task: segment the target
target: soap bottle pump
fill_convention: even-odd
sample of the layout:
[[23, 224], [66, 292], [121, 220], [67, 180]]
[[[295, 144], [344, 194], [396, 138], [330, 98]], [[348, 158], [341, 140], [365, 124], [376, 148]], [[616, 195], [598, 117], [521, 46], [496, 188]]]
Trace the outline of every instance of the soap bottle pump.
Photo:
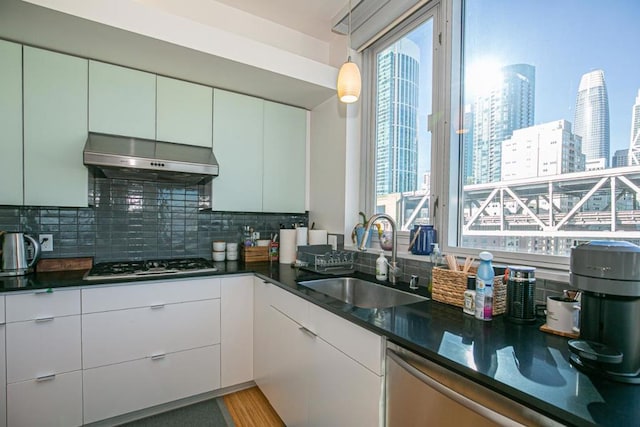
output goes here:
[[384, 255], [384, 251], [380, 251], [380, 255], [376, 260], [376, 279], [382, 281], [386, 281], [388, 277], [388, 270], [387, 261]]
[[435, 266], [437, 266], [443, 263], [443, 257], [439, 247], [439, 243], [432, 243], [433, 248], [431, 253], [430, 258], [431, 263]]

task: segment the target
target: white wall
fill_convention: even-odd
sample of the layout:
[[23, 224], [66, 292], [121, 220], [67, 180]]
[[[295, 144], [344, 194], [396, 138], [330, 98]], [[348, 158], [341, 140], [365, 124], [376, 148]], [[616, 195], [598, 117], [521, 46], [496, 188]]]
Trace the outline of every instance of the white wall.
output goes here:
[[136, 0], [141, 3], [175, 15], [179, 16], [244, 37], [323, 63], [329, 64], [330, 50], [330, 44], [295, 30], [212, 0], [182, 0], [178, 2], [174, 0]]
[[344, 211], [346, 192], [345, 184], [346, 166], [346, 105], [338, 102], [337, 95], [333, 97], [311, 111], [310, 141], [310, 167], [309, 176], [310, 181], [309, 222], [316, 222], [316, 228], [325, 229], [332, 233], [344, 233], [345, 211]]

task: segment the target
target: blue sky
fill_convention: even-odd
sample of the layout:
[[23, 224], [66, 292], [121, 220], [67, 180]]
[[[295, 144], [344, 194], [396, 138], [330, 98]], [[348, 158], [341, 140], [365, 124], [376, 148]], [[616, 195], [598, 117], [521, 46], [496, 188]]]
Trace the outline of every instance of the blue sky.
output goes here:
[[[467, 2], [467, 52], [475, 52], [479, 55], [485, 55], [489, 52], [503, 65], [518, 63], [527, 63], [536, 66], [536, 101], [535, 124], [561, 119], [573, 120], [577, 90], [581, 76], [585, 73], [597, 69], [603, 69], [609, 97], [611, 141], [611, 156], [618, 149], [628, 149], [631, 121], [631, 109], [640, 86], [640, 56], [639, 52], [640, 34], [640, 0], [612, 0], [607, 2], [587, 0], [471, 0]], [[475, 56], [467, 58], [472, 62], [479, 58]]]
[[[596, 69], [603, 69], [608, 92], [610, 115], [610, 156], [618, 149], [628, 149], [631, 123], [631, 109], [640, 88], [640, 0], [611, 0], [606, 2], [591, 0], [466, 0], [466, 32], [466, 60], [469, 67], [478, 60], [493, 61], [499, 66], [520, 63], [535, 65], [536, 93], [535, 124], [565, 119], [573, 123], [578, 86], [582, 75]], [[429, 49], [421, 49], [420, 100], [431, 100], [431, 57]], [[431, 24], [420, 27], [407, 36], [421, 46], [431, 46]], [[419, 107], [419, 137], [423, 142], [430, 139], [425, 118], [431, 111], [424, 104]], [[420, 150], [418, 171], [430, 170], [430, 150]]]

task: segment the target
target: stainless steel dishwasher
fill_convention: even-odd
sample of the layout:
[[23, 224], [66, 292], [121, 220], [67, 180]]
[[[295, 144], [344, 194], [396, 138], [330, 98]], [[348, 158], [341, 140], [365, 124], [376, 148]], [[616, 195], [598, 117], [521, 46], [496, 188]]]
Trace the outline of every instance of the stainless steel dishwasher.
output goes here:
[[533, 426], [560, 426], [563, 425], [516, 402], [511, 400], [443, 367], [394, 344], [388, 342], [386, 364], [386, 427], [435, 426]]

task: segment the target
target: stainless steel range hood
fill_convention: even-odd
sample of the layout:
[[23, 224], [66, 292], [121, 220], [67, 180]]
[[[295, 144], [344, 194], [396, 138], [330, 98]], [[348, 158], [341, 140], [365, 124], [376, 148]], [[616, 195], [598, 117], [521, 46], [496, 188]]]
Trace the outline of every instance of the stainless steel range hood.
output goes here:
[[210, 148], [137, 138], [97, 133], [90, 132], [83, 153], [84, 164], [90, 168], [98, 171], [108, 178], [113, 178], [176, 182], [187, 184], [200, 184], [208, 182], [219, 173], [219, 166], [213, 153]]

